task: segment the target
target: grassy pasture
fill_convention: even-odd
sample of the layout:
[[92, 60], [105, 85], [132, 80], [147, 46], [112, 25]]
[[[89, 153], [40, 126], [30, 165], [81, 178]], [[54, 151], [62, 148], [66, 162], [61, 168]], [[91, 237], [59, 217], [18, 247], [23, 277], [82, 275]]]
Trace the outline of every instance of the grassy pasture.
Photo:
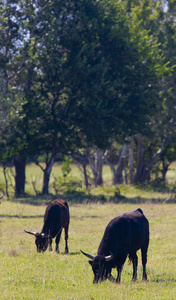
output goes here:
[[[60, 247], [60, 255], [54, 252], [37, 253], [34, 242], [34, 237], [24, 233], [23, 229], [38, 231], [41, 230], [45, 205], [38, 206], [15, 202], [6, 202], [1, 203], [0, 224], [0, 272], [1, 276], [0, 285], [0, 299], [26, 299], [24, 300], [33, 299], [91, 299], [135, 299], [150, 299], [167, 300], [176, 299], [176, 253], [175, 249], [176, 233], [176, 204], [155, 204], [147, 203], [138, 205], [132, 204], [89, 204], [85, 205], [79, 204], [71, 204], [70, 208], [71, 220], [69, 234], [69, 254], [64, 256], [64, 234], [61, 238]], [[139, 251], [138, 281], [135, 283], [131, 283], [132, 273], [132, 266], [126, 261], [122, 274], [122, 281], [121, 285], [117, 285], [108, 281], [95, 285], [92, 284], [93, 275], [92, 271], [88, 263], [88, 259], [80, 253], [80, 249], [95, 255], [106, 225], [112, 218], [125, 212], [134, 210], [140, 206], [149, 220], [150, 224], [150, 241], [147, 266], [148, 282], [142, 282], [142, 269], [140, 255]], [[116, 270], [113, 270], [113, 275], [116, 276]]]
[[[0, 285], [0, 300], [19, 300], [23, 299], [28, 300], [56, 300], [78, 299], [103, 300], [117, 299], [128, 300], [142, 300], [147, 299], [168, 300], [176, 300], [176, 203], [169, 203], [169, 199], [175, 200], [175, 190], [171, 191], [164, 190], [164, 192], [152, 190], [146, 186], [141, 188], [133, 186], [120, 186], [120, 194], [124, 196], [121, 202], [111, 203], [108, 197], [113, 196], [115, 191], [111, 185], [111, 175], [108, 167], [104, 167], [104, 179], [106, 183], [103, 187], [91, 190], [91, 198], [83, 197], [84, 203], [77, 201], [77, 194], [71, 195], [62, 195], [69, 202], [71, 219], [69, 234], [69, 254], [64, 256], [64, 235], [62, 234], [60, 245], [60, 255], [54, 252], [37, 253], [33, 236], [27, 234], [22, 230], [41, 231], [46, 204], [55, 196], [50, 195], [47, 199], [40, 196], [35, 196], [31, 183], [31, 176], [37, 177], [39, 191], [42, 181], [42, 174], [40, 169], [32, 165], [27, 167], [26, 190], [30, 197], [7, 200], [5, 196], [1, 201], [0, 208], [0, 272], [1, 276]], [[122, 274], [122, 281], [119, 286], [108, 281], [93, 286], [93, 274], [87, 258], [80, 253], [80, 249], [95, 255], [106, 226], [111, 219], [123, 213], [137, 209], [139, 207], [143, 210], [150, 223], [150, 241], [147, 266], [148, 282], [142, 282], [142, 269], [140, 252], [138, 252], [139, 261], [138, 274], [138, 279], [137, 283], [131, 283], [132, 273], [132, 266], [126, 261]], [[167, 176], [168, 183], [175, 187], [176, 164], [172, 164]], [[55, 176], [61, 176], [60, 166], [56, 166], [53, 170]], [[74, 168], [72, 176], [79, 177], [79, 172]], [[3, 186], [3, 177], [0, 169], [1, 188]], [[105, 195], [107, 202], [101, 201], [101, 195]], [[112, 273], [116, 278], [116, 269]], [[13, 192], [11, 188], [11, 196]]]

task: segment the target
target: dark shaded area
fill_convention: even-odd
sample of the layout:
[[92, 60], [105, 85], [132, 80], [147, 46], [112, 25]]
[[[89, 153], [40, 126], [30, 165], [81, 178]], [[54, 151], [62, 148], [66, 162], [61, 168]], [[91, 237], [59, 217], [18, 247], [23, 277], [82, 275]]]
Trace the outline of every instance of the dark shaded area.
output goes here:
[[167, 193], [176, 193], [176, 188], [175, 184], [169, 184], [165, 181], [160, 178], [158, 178], [154, 180], [149, 182], [147, 182], [139, 183], [135, 186], [141, 190], [156, 192], [160, 192], [164, 194]]
[[176, 283], [176, 279], [174, 278], [168, 278], [170, 279], [166, 278], [168, 279], [160, 278], [155, 278], [157, 279], [153, 279], [149, 281], [152, 282], [161, 284], [162, 282], [162, 284], [166, 283], [167, 284], [169, 282]]
[[0, 215], [0, 218], [11, 218], [26, 219], [32, 219], [30, 218], [34, 219], [39, 218], [43, 218], [43, 215], [37, 215], [39, 216], [33, 215], [28, 215], [30, 216], [22, 215], [24, 216], [16, 215]]
[[[167, 190], [167, 194], [170, 193], [170, 197], [156, 198], [144, 198], [139, 196], [131, 197], [126, 197], [120, 194], [120, 191], [115, 192], [113, 196], [104, 195], [104, 194], [95, 195], [87, 194], [87, 192], [76, 192], [69, 194], [59, 194], [55, 195], [51, 194], [46, 196], [40, 195], [35, 196], [29, 195], [26, 194], [25, 197], [21, 198], [15, 198], [8, 201], [24, 204], [34, 205], [38, 206], [40, 205], [44, 206], [49, 204], [48, 203], [52, 200], [57, 199], [61, 199], [65, 200], [71, 204], [80, 204], [99, 203], [103, 204], [108, 203], [127, 203], [131, 204], [154, 203], [176, 203], [176, 197], [175, 190]], [[142, 185], [144, 186], [140, 186], [140, 189], [146, 191], [153, 191], [153, 187], [152, 186], [148, 186]], [[166, 193], [165, 188], [162, 192], [163, 192], [164, 195]], [[160, 191], [157, 192], [161, 192], [161, 189]]]
[[46, 206], [52, 200], [58, 199], [62, 199], [66, 201], [70, 204], [77, 204], [100, 203], [102, 204], [107, 203], [128, 203], [132, 204], [153, 203], [176, 203], [176, 188], [175, 184], [169, 184], [158, 178], [158, 179], [148, 182], [136, 184], [135, 187], [139, 192], [140, 195], [142, 195], [142, 191], [154, 193], [159, 193], [163, 194], [163, 197], [157, 198], [148, 198], [150, 197], [145, 198], [141, 196], [127, 197], [123, 195], [123, 188], [121, 192], [120, 186], [117, 185], [111, 189], [111, 195], [106, 194], [106, 187], [102, 194], [95, 195], [91, 194], [91, 191], [85, 190], [78, 191], [73, 189], [71, 191], [63, 192], [54, 195], [54, 194], [43, 195], [43, 194], [32, 195], [25, 193], [18, 197], [7, 200], [9, 201], [17, 203], [33, 205], [38, 206]]
[[64, 252], [59, 253], [63, 255], [70, 255], [68, 256], [73, 255], [80, 255], [80, 251], [76, 251], [74, 252], [70, 252], [67, 254]]

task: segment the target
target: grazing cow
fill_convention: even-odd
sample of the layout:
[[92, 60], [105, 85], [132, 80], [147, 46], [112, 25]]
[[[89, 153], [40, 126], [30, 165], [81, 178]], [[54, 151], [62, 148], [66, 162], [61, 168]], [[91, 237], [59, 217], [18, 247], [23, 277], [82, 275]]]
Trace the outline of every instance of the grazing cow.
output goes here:
[[42, 252], [46, 251], [49, 243], [49, 250], [52, 251], [52, 240], [55, 236], [56, 238], [56, 252], [59, 253], [59, 243], [63, 227], [65, 230], [65, 253], [68, 253], [68, 246], [67, 244], [68, 236], [69, 218], [70, 220], [69, 212], [69, 208], [67, 202], [61, 199], [56, 199], [58, 200], [52, 200], [48, 205], [45, 212], [44, 219], [44, 224], [41, 233], [31, 232], [24, 230], [27, 233], [31, 234], [35, 236], [35, 243], [37, 247], [37, 252]]
[[128, 255], [130, 260], [133, 264], [133, 274], [132, 281], [137, 281], [137, 272], [138, 258], [136, 252], [141, 248], [143, 271], [143, 280], [147, 280], [146, 268], [147, 258], [147, 254], [149, 242], [149, 224], [141, 209], [137, 209], [136, 211], [124, 214], [121, 216], [117, 217], [110, 221], [105, 230], [104, 235], [99, 246], [98, 251], [98, 255], [94, 256], [81, 251], [86, 256], [92, 260], [89, 262], [92, 267], [94, 275], [93, 283], [97, 283], [107, 279], [113, 281], [115, 280], [111, 273], [112, 268], [117, 268], [117, 277], [116, 282], [120, 284], [121, 278], [121, 273], [125, 262]]

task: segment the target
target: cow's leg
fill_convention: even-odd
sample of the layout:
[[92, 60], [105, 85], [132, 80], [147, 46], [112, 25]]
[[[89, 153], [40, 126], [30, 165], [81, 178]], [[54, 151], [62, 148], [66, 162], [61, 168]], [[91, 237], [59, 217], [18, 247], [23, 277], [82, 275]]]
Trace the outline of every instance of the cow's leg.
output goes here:
[[59, 244], [62, 231], [62, 227], [59, 231], [59, 232], [56, 237], [56, 248], [55, 250], [58, 254], [59, 252]]
[[109, 274], [107, 278], [109, 280], [112, 282], [116, 282], [116, 279], [111, 275], [113, 274]]
[[121, 274], [123, 269], [123, 265], [119, 265], [117, 268], [117, 276], [116, 283], [119, 283], [120, 285], [121, 279]]
[[145, 280], [147, 280], [146, 266], [147, 260], [147, 249], [145, 248], [146, 249], [141, 249], [142, 260], [143, 270], [143, 275], [142, 279]]
[[68, 240], [68, 231], [69, 223], [65, 228], [65, 253], [66, 253], [70, 252], [68, 250], [68, 242], [67, 244]]
[[133, 254], [129, 256], [130, 260], [132, 260], [133, 266], [133, 273], [132, 282], [135, 282], [137, 279], [137, 270], [138, 262], [138, 258], [136, 253]]
[[121, 257], [119, 254], [120, 260], [117, 265], [117, 277], [116, 282], [119, 283], [121, 282], [121, 275], [123, 268], [123, 266], [126, 260], [127, 254], [126, 254], [122, 256]]
[[52, 251], [52, 238], [49, 238], [49, 251]]

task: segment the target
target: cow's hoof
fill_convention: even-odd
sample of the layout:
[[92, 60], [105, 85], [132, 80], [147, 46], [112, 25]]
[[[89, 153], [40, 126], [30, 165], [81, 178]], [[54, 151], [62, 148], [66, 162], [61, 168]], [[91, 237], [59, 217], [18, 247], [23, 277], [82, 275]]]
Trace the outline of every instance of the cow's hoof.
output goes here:
[[109, 281], [114, 283], [115, 281], [116, 283], [116, 279], [111, 275], [109, 275], [108, 278]]
[[134, 278], [130, 281], [132, 282], [136, 282], [137, 280], [137, 278]]
[[149, 280], [146, 278], [142, 278], [142, 282], [143, 281], [147, 282]]

